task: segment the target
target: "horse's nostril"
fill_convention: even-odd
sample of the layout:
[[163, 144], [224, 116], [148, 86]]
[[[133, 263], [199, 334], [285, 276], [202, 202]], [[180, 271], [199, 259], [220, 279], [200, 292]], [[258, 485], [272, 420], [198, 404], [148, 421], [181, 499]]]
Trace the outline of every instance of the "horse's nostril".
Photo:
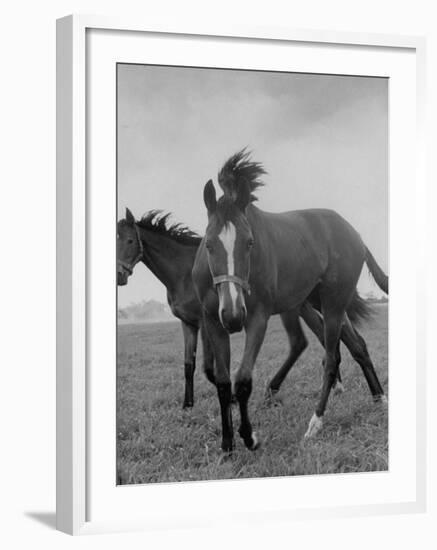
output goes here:
[[242, 320], [237, 319], [232, 319], [227, 322], [225, 327], [228, 332], [232, 334], [233, 333], [242, 331], [243, 325], [241, 321]]

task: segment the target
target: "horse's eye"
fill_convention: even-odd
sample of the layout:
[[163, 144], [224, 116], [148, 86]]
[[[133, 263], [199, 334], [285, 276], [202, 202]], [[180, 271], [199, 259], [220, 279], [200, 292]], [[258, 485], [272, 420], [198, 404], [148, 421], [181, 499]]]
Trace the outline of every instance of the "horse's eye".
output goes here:
[[211, 243], [207, 242], [206, 245], [207, 250], [210, 252], [211, 252], [213, 248]]
[[128, 239], [127, 242], [129, 244], [133, 244], [133, 239]]
[[249, 249], [253, 247], [254, 244], [254, 240], [253, 239], [249, 239], [247, 243], [247, 246]]

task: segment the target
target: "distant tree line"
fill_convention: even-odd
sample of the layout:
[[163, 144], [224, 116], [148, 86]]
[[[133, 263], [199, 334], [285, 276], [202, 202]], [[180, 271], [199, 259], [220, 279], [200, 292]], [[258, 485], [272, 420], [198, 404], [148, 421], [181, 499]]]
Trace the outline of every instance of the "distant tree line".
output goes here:
[[374, 294], [371, 292], [365, 296], [365, 300], [369, 303], [377, 304], [378, 303], [388, 303], [388, 298], [386, 295], [382, 295], [378, 297]]
[[141, 322], [171, 320], [173, 317], [167, 304], [164, 304], [155, 300], [143, 300], [142, 302], [131, 304], [123, 308], [118, 308], [118, 319], [122, 321]]

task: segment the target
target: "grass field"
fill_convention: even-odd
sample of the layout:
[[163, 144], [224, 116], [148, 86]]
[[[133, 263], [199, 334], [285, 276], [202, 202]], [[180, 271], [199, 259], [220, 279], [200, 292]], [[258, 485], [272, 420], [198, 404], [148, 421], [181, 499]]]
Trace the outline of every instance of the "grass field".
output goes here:
[[[287, 354], [287, 338], [277, 317], [271, 319], [265, 341], [258, 358], [254, 373], [254, 389], [250, 403], [251, 421], [262, 442], [261, 448], [255, 452], [247, 451], [237, 432], [239, 420], [238, 407], [234, 407], [233, 414], [237, 448], [231, 457], [224, 460], [220, 450], [220, 421], [219, 406], [215, 388], [205, 379], [201, 367], [201, 348], [198, 354], [198, 365], [195, 376], [195, 404], [192, 410], [182, 410], [184, 386], [182, 329], [179, 322], [120, 326], [118, 336], [117, 405], [117, 471], [119, 484], [262, 477], [388, 470], [388, 415], [385, 405], [374, 404], [360, 369], [343, 346], [341, 368], [346, 392], [330, 398], [322, 431], [312, 440], [303, 441], [303, 437], [316, 403], [315, 391], [320, 387], [323, 350], [312, 334], [307, 333], [310, 345], [291, 371], [280, 391], [281, 405], [272, 407], [264, 406], [263, 395], [266, 385]], [[382, 385], [388, 393], [388, 337], [387, 306], [377, 305], [373, 318], [360, 327]], [[243, 334], [232, 336], [232, 369], [233, 373], [242, 354]]]

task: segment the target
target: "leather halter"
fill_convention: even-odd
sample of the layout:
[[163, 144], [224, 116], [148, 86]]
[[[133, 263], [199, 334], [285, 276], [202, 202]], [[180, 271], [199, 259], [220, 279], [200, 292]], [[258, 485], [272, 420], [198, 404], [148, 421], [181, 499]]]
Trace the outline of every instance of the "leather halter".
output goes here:
[[122, 266], [129, 274], [130, 275], [132, 275], [135, 265], [140, 261], [143, 256], [144, 249], [143, 244], [141, 240], [138, 225], [137, 227], [136, 222], [134, 225], [137, 239], [137, 243], [139, 247], [139, 252], [132, 262], [129, 263], [122, 260], [118, 260], [118, 264]]
[[244, 280], [237, 276], [233, 275], [225, 274], [227, 275], [221, 275], [213, 277], [213, 282], [215, 286], [216, 286], [221, 283], [228, 282], [232, 282], [239, 285], [240, 286], [250, 295], [250, 286], [248, 282]]

